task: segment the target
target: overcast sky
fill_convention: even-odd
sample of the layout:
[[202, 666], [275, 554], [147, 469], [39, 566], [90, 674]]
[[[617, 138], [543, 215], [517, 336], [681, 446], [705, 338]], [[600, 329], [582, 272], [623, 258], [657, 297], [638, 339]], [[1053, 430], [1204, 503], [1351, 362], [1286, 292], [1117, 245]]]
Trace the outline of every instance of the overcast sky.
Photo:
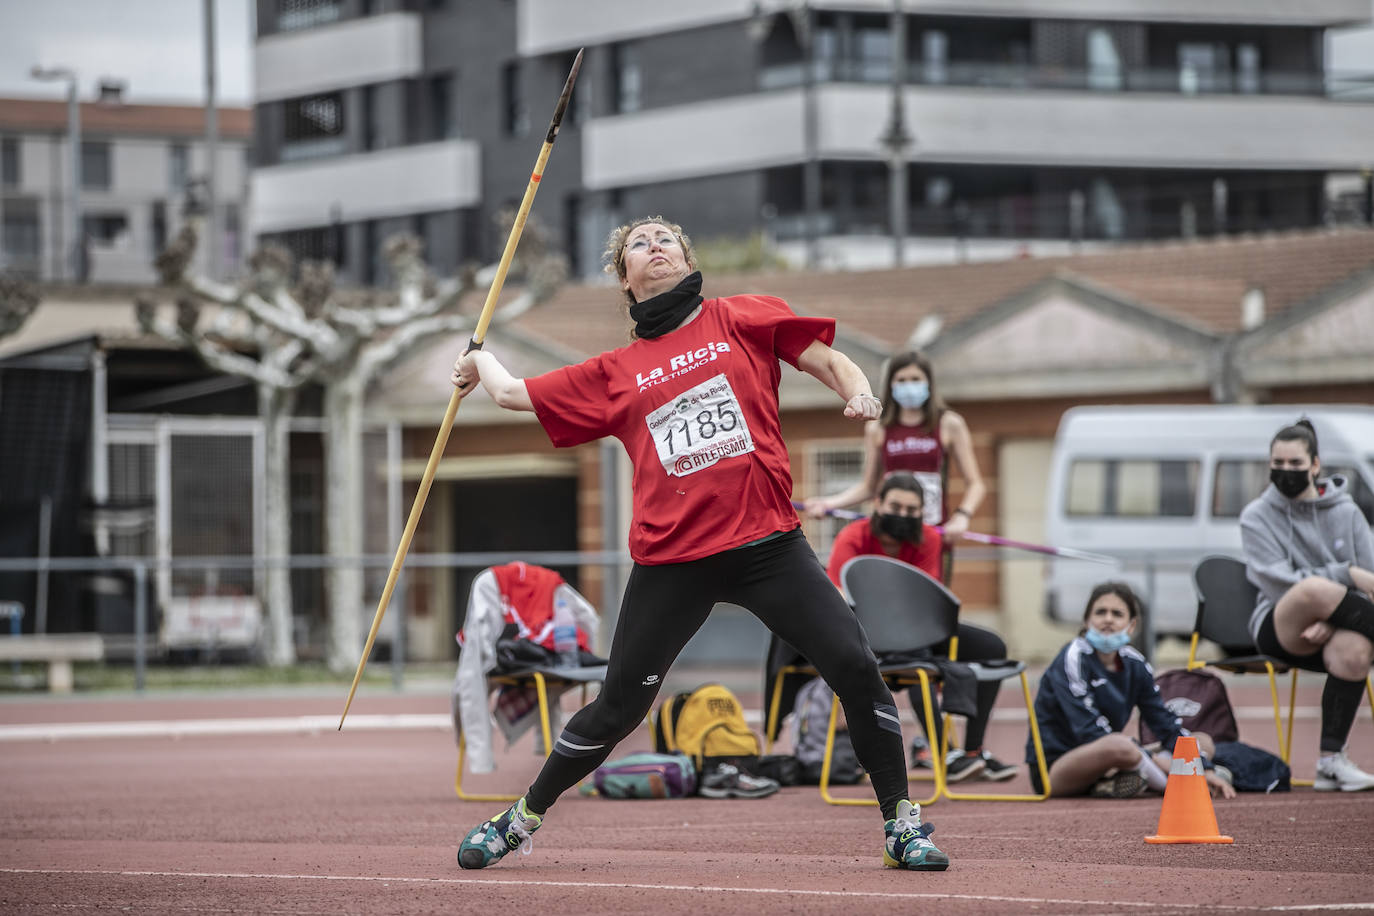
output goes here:
[[[126, 102], [195, 102], [204, 98], [203, 29], [203, 0], [0, 0], [0, 95], [61, 98], [66, 90], [59, 85], [38, 83], [27, 75], [33, 64], [74, 66], [81, 76], [83, 97], [92, 98], [99, 77], [114, 77], [127, 83]], [[251, 101], [252, 0], [214, 0], [218, 42], [218, 88], [221, 105], [248, 105]], [[1329, 65], [1333, 70], [1374, 74], [1374, 27], [1332, 34]]]

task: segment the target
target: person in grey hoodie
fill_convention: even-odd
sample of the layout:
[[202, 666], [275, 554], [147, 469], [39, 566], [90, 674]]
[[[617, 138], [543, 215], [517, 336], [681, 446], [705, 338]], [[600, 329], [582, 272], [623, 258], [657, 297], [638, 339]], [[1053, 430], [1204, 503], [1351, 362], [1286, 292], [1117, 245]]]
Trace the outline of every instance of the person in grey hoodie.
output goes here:
[[1347, 758], [1344, 747], [1361, 703], [1374, 652], [1374, 542], [1370, 526], [1348, 493], [1346, 480], [1339, 475], [1319, 480], [1320, 463], [1315, 428], [1305, 418], [1277, 432], [1270, 446], [1270, 486], [1241, 512], [1240, 523], [1248, 579], [1260, 590], [1248, 627], [1258, 650], [1288, 665], [1328, 673], [1322, 697], [1321, 741], [1314, 785], [1318, 791], [1355, 791], [1374, 789], [1374, 774], [1366, 773]]

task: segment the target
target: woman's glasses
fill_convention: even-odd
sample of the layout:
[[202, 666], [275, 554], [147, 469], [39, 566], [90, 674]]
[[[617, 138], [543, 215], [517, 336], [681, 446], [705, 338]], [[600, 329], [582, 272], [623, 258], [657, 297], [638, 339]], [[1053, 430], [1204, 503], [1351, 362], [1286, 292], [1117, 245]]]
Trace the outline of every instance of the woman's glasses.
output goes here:
[[660, 248], [664, 248], [675, 247], [679, 245], [677, 238], [671, 234], [665, 234], [659, 236], [651, 241], [649, 237], [639, 237], [626, 246], [626, 250], [632, 252], [640, 252], [648, 250], [652, 242], [656, 242]]

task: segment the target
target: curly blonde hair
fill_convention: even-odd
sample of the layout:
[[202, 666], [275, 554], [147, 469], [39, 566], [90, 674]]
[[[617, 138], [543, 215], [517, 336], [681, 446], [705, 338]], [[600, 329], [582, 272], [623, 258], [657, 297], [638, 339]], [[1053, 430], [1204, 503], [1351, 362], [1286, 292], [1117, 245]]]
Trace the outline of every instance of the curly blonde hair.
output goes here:
[[[683, 250], [687, 266], [691, 270], [697, 269], [697, 260], [690, 238], [678, 224], [669, 222], [661, 215], [640, 218], [612, 230], [608, 237], [602, 258], [604, 271], [619, 280], [624, 280], [626, 276], [624, 257], [627, 236], [637, 227], [648, 224], [658, 224], [667, 227], [677, 238]], [[636, 301], [627, 289], [624, 293], [626, 304], [633, 305]]]

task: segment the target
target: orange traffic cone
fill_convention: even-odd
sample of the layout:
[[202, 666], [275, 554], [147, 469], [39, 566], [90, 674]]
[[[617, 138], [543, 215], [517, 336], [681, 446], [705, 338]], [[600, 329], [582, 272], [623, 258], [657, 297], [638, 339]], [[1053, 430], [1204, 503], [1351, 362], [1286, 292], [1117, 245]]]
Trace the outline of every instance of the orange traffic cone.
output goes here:
[[1180, 736], [1176, 741], [1156, 835], [1145, 837], [1145, 842], [1153, 844], [1233, 844], [1233, 837], [1220, 835], [1196, 740], [1193, 736]]

